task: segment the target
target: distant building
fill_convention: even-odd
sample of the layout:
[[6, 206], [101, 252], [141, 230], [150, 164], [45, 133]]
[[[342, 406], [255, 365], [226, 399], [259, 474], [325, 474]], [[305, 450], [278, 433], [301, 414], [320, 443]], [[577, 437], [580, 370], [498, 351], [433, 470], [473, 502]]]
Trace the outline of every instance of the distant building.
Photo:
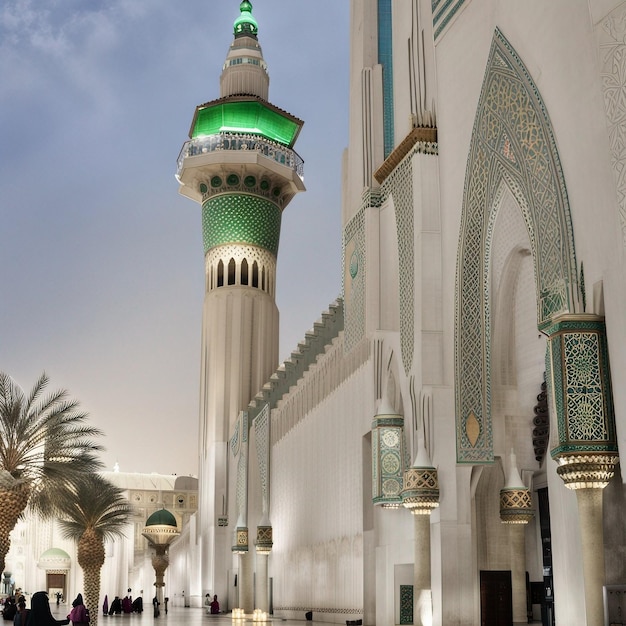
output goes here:
[[[115, 472], [102, 472], [108, 480], [122, 489], [134, 508], [134, 519], [125, 532], [125, 538], [106, 543], [106, 559], [102, 570], [100, 611], [104, 596], [108, 594], [109, 602], [117, 595], [121, 598], [128, 594], [134, 597], [142, 595], [149, 600], [153, 597], [155, 576], [151, 563], [151, 551], [146, 540], [141, 534], [149, 516], [162, 508], [167, 509], [174, 517], [179, 528], [187, 525], [190, 518], [197, 510], [197, 479], [193, 477], [169, 475]], [[33, 516], [18, 523], [11, 535], [11, 547], [6, 560], [6, 571], [10, 572], [12, 585], [29, 594], [42, 590], [48, 591], [51, 598], [55, 598], [57, 593], [62, 593], [65, 603], [72, 601], [83, 589], [82, 570], [77, 562], [76, 545], [62, 537], [59, 527], [54, 521], [43, 521]], [[182, 589], [168, 588], [166, 574], [166, 589], [173, 601], [182, 603]]]

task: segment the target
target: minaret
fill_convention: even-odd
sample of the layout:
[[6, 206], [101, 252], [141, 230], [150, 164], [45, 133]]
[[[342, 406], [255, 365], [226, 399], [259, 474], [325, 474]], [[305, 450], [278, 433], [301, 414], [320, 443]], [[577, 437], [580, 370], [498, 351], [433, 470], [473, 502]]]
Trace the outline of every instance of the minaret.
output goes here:
[[293, 149], [303, 122], [268, 102], [269, 75], [257, 37], [258, 25], [252, 14], [252, 3], [248, 0], [240, 2], [240, 15], [234, 23], [234, 39], [227, 54], [220, 81], [220, 98], [197, 106], [188, 137], [179, 156], [177, 174], [180, 193], [201, 204], [206, 277], [202, 329], [199, 449], [199, 530], [201, 541], [202, 593], [218, 594], [224, 607], [228, 591], [228, 572], [232, 567], [231, 544], [232, 532], [237, 520], [233, 483], [236, 468], [228, 469], [228, 442], [240, 411], [244, 410], [278, 365], [279, 314], [275, 302], [276, 268], [282, 212], [297, 192], [304, 191], [302, 160]]

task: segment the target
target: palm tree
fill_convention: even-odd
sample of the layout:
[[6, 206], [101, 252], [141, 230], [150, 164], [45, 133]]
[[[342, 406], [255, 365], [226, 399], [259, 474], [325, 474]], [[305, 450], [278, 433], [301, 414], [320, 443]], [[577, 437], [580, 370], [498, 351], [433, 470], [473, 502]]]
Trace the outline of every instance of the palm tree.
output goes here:
[[102, 466], [95, 453], [102, 448], [91, 439], [102, 434], [100, 430], [86, 424], [87, 414], [79, 410], [79, 402], [69, 398], [67, 390], [58, 390], [47, 395], [43, 395], [49, 380], [45, 373], [41, 375], [28, 396], [7, 374], [0, 372], [0, 572], [4, 571], [6, 555], [10, 546], [10, 533], [28, 505], [36, 513], [45, 518], [51, 516], [55, 509], [55, 499], [73, 477]]
[[77, 541], [78, 545], [77, 557], [84, 574], [85, 605], [90, 611], [90, 626], [97, 626], [102, 564], [105, 560], [105, 541], [120, 536], [124, 536], [124, 529], [131, 521], [133, 511], [131, 503], [123, 496], [123, 491], [98, 474], [86, 474], [67, 491], [63, 495], [59, 502], [60, 517], [59, 522], [63, 537]]

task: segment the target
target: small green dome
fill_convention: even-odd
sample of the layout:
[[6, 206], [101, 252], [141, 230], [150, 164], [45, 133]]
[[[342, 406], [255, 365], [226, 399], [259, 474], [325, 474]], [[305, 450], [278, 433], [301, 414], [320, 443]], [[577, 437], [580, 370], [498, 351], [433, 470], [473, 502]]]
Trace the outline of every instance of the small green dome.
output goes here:
[[167, 526], [177, 527], [177, 523], [174, 515], [165, 509], [162, 509], [157, 511], [150, 515], [146, 522], [146, 526], [166, 525]]
[[63, 550], [58, 548], [51, 548], [42, 553], [41, 558], [59, 558], [70, 559], [69, 554]]
[[240, 5], [240, 16], [234, 21], [234, 34], [236, 38], [246, 36], [251, 37], [256, 39], [258, 32], [258, 25], [255, 19], [252, 15], [252, 3], [248, 0], [243, 0]]

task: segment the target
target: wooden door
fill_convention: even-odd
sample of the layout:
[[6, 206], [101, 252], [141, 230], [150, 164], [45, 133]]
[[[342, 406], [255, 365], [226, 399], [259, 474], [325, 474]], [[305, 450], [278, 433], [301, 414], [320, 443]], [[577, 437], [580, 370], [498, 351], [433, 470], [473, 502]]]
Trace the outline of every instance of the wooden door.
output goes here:
[[512, 626], [512, 594], [511, 571], [480, 571], [480, 578], [481, 610], [481, 626]]

